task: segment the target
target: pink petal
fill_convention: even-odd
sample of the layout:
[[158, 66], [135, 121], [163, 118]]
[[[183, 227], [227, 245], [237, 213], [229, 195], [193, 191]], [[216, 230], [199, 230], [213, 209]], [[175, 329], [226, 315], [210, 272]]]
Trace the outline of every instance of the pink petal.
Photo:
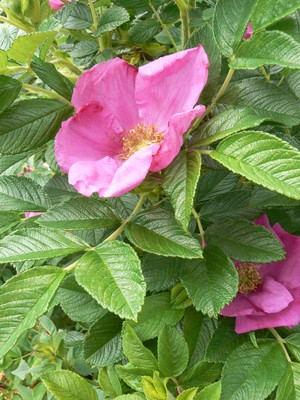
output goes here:
[[191, 110], [197, 102], [202, 91], [207, 81], [209, 64], [207, 56], [202, 46], [200, 45], [196, 48], [190, 49], [166, 56], [156, 60], [139, 68], [138, 74], [136, 80], [136, 101], [138, 105], [139, 113], [141, 120], [147, 125], [153, 124], [164, 130], [171, 116]]
[[263, 281], [262, 285], [254, 292], [248, 295], [248, 299], [252, 304], [266, 313], [275, 313], [280, 311], [286, 308], [294, 299], [290, 292], [280, 283], [275, 280], [269, 276], [266, 276]]
[[225, 306], [221, 311], [221, 315], [230, 317], [249, 315], [253, 314], [256, 310], [255, 306], [242, 294], [238, 293], [236, 297], [234, 299], [230, 304]]
[[89, 197], [95, 192], [101, 193], [109, 187], [113, 179], [114, 175], [117, 170], [118, 166], [117, 162], [108, 156], [101, 159], [102, 160], [92, 161], [88, 160], [84, 161], [79, 161], [73, 164], [70, 169], [68, 177], [70, 184], [74, 186], [77, 191], [83, 195]]
[[135, 100], [135, 84], [137, 73], [136, 69], [120, 58], [116, 58], [96, 65], [81, 75], [78, 80], [75, 86], [72, 98], [72, 102], [75, 108], [78, 109], [93, 101], [100, 103], [116, 117], [121, 125], [122, 129], [132, 129], [139, 121], [137, 106]]
[[28, 218], [34, 217], [37, 216], [44, 214], [43, 212], [25, 212], [25, 217]]
[[244, 35], [244, 39], [248, 40], [251, 36], [253, 32], [252, 27], [250, 21], [247, 26], [246, 33]]
[[295, 300], [290, 303], [285, 309], [279, 312], [262, 315], [253, 316], [253, 315], [238, 317], [236, 318], [236, 322], [235, 329], [236, 333], [244, 333], [255, 330], [259, 329], [272, 328], [283, 326], [292, 326], [297, 325], [300, 321], [300, 288], [292, 291], [291, 293]]
[[71, 166], [75, 163], [85, 161], [94, 161], [99, 160], [107, 156], [114, 158], [121, 152], [122, 148], [118, 138], [118, 133], [122, 130], [119, 124], [113, 116], [105, 109], [100, 105], [96, 103], [92, 103], [82, 108], [70, 119], [62, 123], [62, 126], [56, 137], [55, 144], [55, 152], [57, 161], [63, 172], [68, 173]]
[[[60, 9], [65, 5], [65, 3], [59, 0], [49, 0], [50, 7], [55, 10], [59, 10]], [[70, 0], [69, 0], [67, 1], [72, 1]]]
[[149, 170], [152, 160], [153, 155], [155, 154], [159, 148], [159, 144], [154, 144], [149, 146], [148, 146], [141, 149], [136, 152], [119, 167], [114, 176], [109, 187], [105, 190], [101, 191], [102, 192], [98, 191], [100, 197], [117, 197], [122, 195], [128, 192], [142, 183], [146, 176]]
[[164, 137], [163, 141], [160, 146], [158, 153], [153, 158], [150, 170], [154, 172], [160, 171], [168, 166], [178, 154], [183, 143], [183, 135], [188, 129], [192, 121], [197, 117], [203, 114], [205, 110], [204, 106], [201, 105], [196, 107], [192, 110], [182, 113], [177, 114], [172, 116], [169, 121], [167, 130]]

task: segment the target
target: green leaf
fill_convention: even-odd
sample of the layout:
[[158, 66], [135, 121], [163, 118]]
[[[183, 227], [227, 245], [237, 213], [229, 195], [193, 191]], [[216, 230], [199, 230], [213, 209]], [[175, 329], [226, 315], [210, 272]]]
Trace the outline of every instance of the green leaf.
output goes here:
[[216, 382], [207, 386], [199, 392], [195, 399], [196, 400], [220, 400], [221, 396], [221, 381], [217, 381], [219, 382]]
[[235, 332], [235, 319], [231, 318], [223, 318], [213, 334], [211, 340], [208, 345], [205, 356], [205, 360], [212, 362], [225, 362], [229, 355], [238, 347], [247, 341], [248, 341], [248, 335], [238, 334], [238, 336]]
[[290, 1], [282, 0], [276, 0], [276, 3], [272, 0], [258, 0], [256, 5], [251, 16], [251, 26], [254, 31], [264, 28], [272, 24], [276, 21], [290, 14], [296, 10], [300, 7], [300, 0], [288, 0]]
[[100, 319], [108, 311], [104, 309], [76, 282], [74, 275], [70, 275], [64, 279], [58, 290], [58, 295], [60, 302], [62, 308], [66, 315], [68, 315], [71, 320], [78, 322], [87, 323], [91, 323]]
[[286, 76], [286, 80], [290, 88], [296, 96], [300, 99], [300, 71], [296, 70], [298, 71], [289, 71], [289, 72]]
[[246, 343], [236, 349], [227, 360], [223, 369], [221, 382], [222, 386], [222, 391], [221, 400], [232, 400], [249, 399], [264, 400], [273, 390], [284, 374], [287, 363], [284, 353], [278, 342], [270, 339], [258, 340], [259, 349], [255, 348], [251, 343]]
[[122, 394], [122, 388], [120, 382], [113, 365], [111, 365], [106, 368], [100, 368], [98, 378], [101, 389], [105, 392], [106, 395], [111, 397], [114, 398], [117, 396]]
[[2, 358], [14, 345], [21, 334], [32, 327], [35, 323], [37, 318], [47, 311], [50, 302], [66, 272], [56, 267], [43, 266], [31, 269], [23, 273], [16, 275], [0, 287], [0, 358]]
[[46, 143], [55, 136], [61, 125], [61, 122], [71, 115], [73, 108], [59, 101], [41, 98], [21, 101], [9, 108], [0, 115], [0, 143], [1, 153], [10, 155], [38, 148]]
[[118, 400], [145, 400], [145, 398], [142, 393], [137, 392], [135, 393], [133, 393], [119, 396], [114, 399]]
[[162, 172], [162, 177], [163, 187], [167, 196], [168, 196], [175, 211], [175, 218], [182, 224], [184, 229], [187, 230], [190, 220], [194, 197], [197, 183], [200, 175], [201, 167], [201, 156], [199, 151], [191, 149], [190, 151], [185, 151], [180, 152], [171, 165]]
[[72, 185], [69, 184], [67, 176], [59, 175], [61, 174], [56, 174], [48, 181], [44, 187], [45, 192], [47, 193], [51, 200], [53, 204], [57, 204], [68, 201], [68, 200], [77, 198], [81, 196], [75, 189]]
[[205, 24], [192, 35], [186, 43], [185, 48], [192, 48], [196, 47], [200, 44], [202, 45], [208, 57], [209, 61], [208, 76], [208, 80], [201, 95], [200, 100], [201, 103], [208, 104], [211, 100], [214, 94], [218, 84], [218, 80], [220, 75], [221, 69], [221, 55], [217, 46], [214, 38], [212, 29], [209, 24]]
[[286, 369], [285, 374], [278, 386], [276, 397], [276, 400], [296, 400], [300, 398], [300, 364], [296, 363], [289, 363]]
[[242, 44], [242, 46], [237, 50], [235, 58], [230, 62], [229, 67], [235, 69], [254, 69], [263, 65], [272, 64], [290, 68], [299, 69], [300, 67], [300, 44], [288, 35], [279, 31], [265, 31], [254, 35]]
[[157, 362], [154, 356], [150, 350], [145, 347], [133, 329], [125, 322], [122, 333], [122, 344], [125, 356], [126, 356], [131, 364], [139, 368], [151, 369], [158, 370]]
[[300, 333], [294, 333], [294, 334], [287, 336], [285, 340], [288, 348], [298, 362], [300, 362]]
[[187, 367], [189, 359], [189, 351], [188, 346], [182, 335], [178, 331], [177, 329], [169, 326], [165, 326], [160, 333], [158, 340], [158, 363], [159, 369], [163, 376], [168, 377], [175, 377], [181, 375]]
[[248, 131], [235, 134], [225, 139], [217, 146], [216, 150], [211, 152], [210, 156], [232, 171], [240, 174], [260, 185], [289, 197], [300, 200], [300, 152], [287, 143], [268, 133]]
[[159, 255], [175, 257], [192, 258], [198, 258], [202, 256], [202, 251], [199, 242], [188, 233], [184, 231], [180, 224], [169, 211], [161, 208], [157, 208], [145, 212], [141, 212], [134, 217], [130, 221], [126, 226], [125, 231], [128, 238], [133, 244], [145, 251]]
[[197, 387], [201, 389], [214, 382], [219, 379], [222, 368], [222, 364], [214, 363], [209, 363], [200, 361], [196, 364], [187, 370], [179, 377], [178, 382], [181, 387], [186, 388]]
[[186, 271], [182, 276], [181, 280], [188, 294], [192, 299], [196, 310], [208, 315], [210, 317], [217, 316], [221, 309], [232, 301], [238, 290], [238, 274], [234, 264], [218, 247], [211, 246], [204, 249], [204, 260], [190, 262], [186, 267]]
[[144, 301], [146, 286], [143, 278], [139, 259], [130, 245], [119, 241], [112, 242], [104, 242], [96, 247], [94, 252], [88, 253], [80, 259], [75, 271], [75, 276], [78, 283], [85, 288], [85, 290], [103, 306], [123, 318], [136, 319]]
[[253, 77], [254, 78], [245, 79], [236, 83], [231, 84], [219, 101], [220, 104], [231, 105], [236, 109], [241, 107], [253, 110], [258, 111], [259, 116], [264, 117], [269, 120], [272, 120], [288, 126], [298, 125], [300, 121], [299, 100], [291, 94], [271, 83], [266, 82], [264, 79]]
[[91, 326], [88, 333], [85, 337], [83, 348], [83, 355], [86, 362], [92, 366], [101, 367], [107, 366], [114, 363], [122, 358], [122, 349], [121, 338], [122, 320], [117, 316], [108, 312], [107, 314], [103, 316]]
[[95, 33], [96, 38], [97, 37], [101, 35], [105, 32], [109, 32], [114, 30], [121, 25], [126, 22], [129, 21], [130, 17], [128, 12], [125, 8], [121, 7], [111, 7], [106, 11], [100, 19], [98, 25], [98, 27]]
[[86, 380], [77, 374], [73, 372], [66, 370], [59, 370], [57, 371], [51, 371], [47, 372], [42, 375], [42, 380], [45, 385], [50, 392], [54, 395], [57, 400], [97, 400], [98, 398], [97, 394], [92, 385]]
[[197, 392], [198, 388], [190, 388], [192, 389], [185, 390], [178, 395], [177, 400], [192, 400], [194, 399]]
[[229, 3], [228, 0], [218, 0], [215, 7], [212, 24], [214, 36], [217, 44], [222, 54], [229, 57], [233, 54], [242, 39], [251, 16], [252, 10], [257, 0], [231, 0]]
[[268, 229], [261, 225], [254, 225], [251, 221], [240, 219], [225, 219], [209, 226], [205, 233], [205, 239], [209, 245], [217, 245], [231, 258], [243, 262], [248, 262], [267, 263], [282, 260], [285, 256], [285, 252], [278, 238], [275, 237]]
[[[5, 72], [7, 68], [7, 56], [5, 51], [4, 53], [3, 49], [2, 51], [0, 46], [0, 48], [0, 73]], [[0, 32], [1, 34], [1, 30]]]
[[150, 296], [145, 298], [145, 302], [143, 306], [142, 310], [138, 315], [137, 322], [129, 321], [128, 324], [133, 327], [139, 338], [143, 341], [151, 339], [158, 336], [162, 328], [166, 325], [175, 325], [182, 317], [185, 311], [176, 309], [172, 306], [171, 301], [170, 292], [164, 292], [156, 295]]
[[142, 382], [142, 377], [145, 376], [152, 376], [154, 370], [150, 369], [145, 369], [139, 368], [134, 366], [129, 363], [125, 364], [127, 365], [116, 365], [116, 371], [119, 377], [130, 387], [135, 390], [139, 391], [143, 391]]
[[82, 40], [74, 45], [74, 48], [70, 52], [70, 56], [73, 58], [80, 58], [87, 57], [93, 55], [97, 52], [98, 48], [98, 44], [96, 42], [89, 40]]
[[6, 237], [0, 241], [0, 263], [13, 262], [32, 260], [41, 260], [75, 253], [84, 251], [89, 246], [77, 237], [67, 232], [57, 231], [40, 228], [30, 228], [28, 229], [24, 229]]
[[149, 20], [143, 20], [137, 21], [133, 27], [131, 29], [129, 33], [129, 40], [134, 43], [146, 43], [150, 41], [152, 37], [158, 33], [160, 31], [161, 27], [158, 21], [151, 19]]
[[196, 147], [205, 146], [220, 140], [236, 132], [253, 127], [258, 126], [267, 119], [267, 116], [261, 115], [259, 111], [248, 108], [242, 108], [238, 109], [233, 109], [222, 112], [202, 125], [200, 127], [190, 142], [190, 147]]
[[50, 31], [46, 32], [38, 32], [29, 34], [22, 36], [17, 37], [14, 41], [10, 48], [8, 49], [7, 54], [9, 57], [19, 62], [29, 64], [32, 57], [37, 48], [49, 38], [54, 39], [57, 33], [56, 31]]
[[17, 97], [20, 92], [22, 85], [19, 81], [10, 77], [6, 76], [0, 76], [0, 114], [13, 103], [13, 102]]
[[250, 202], [250, 207], [263, 209], [267, 207], [282, 207], [295, 206], [300, 204], [299, 201], [290, 198], [264, 188], [257, 186], [254, 190]]
[[0, 209], [3, 211], [43, 211], [52, 206], [49, 198], [41, 186], [40, 186], [35, 182], [28, 178], [13, 176], [2, 176], [0, 179]]
[[89, 7], [82, 3], [78, 2], [72, 2], [63, 7], [60, 11], [55, 14], [55, 18], [60, 21], [63, 25], [65, 29], [76, 30], [82, 30], [88, 28], [92, 25], [93, 21], [92, 15]]
[[79, 230], [84, 229], [93, 229], [107, 227], [112, 227], [121, 222], [122, 218], [116, 209], [111, 206], [104, 200], [100, 200], [96, 198], [76, 198], [56, 206], [50, 210], [39, 219], [39, 224], [42, 226], [57, 229]]
[[41, 80], [51, 88], [64, 97], [70, 101], [72, 96], [74, 86], [66, 77], [59, 72], [57, 70], [53, 64], [42, 61], [40, 58], [34, 57], [30, 65], [31, 68]]
[[[1, 210], [0, 215], [0, 235], [1, 235], [7, 231], [20, 223], [20, 218], [18, 214], [17, 213], [3, 212]], [[1, 204], [1, 200], [0, 202]]]
[[154, 371], [153, 378], [152, 380], [152, 378], [148, 376], [144, 376], [142, 379], [143, 386], [143, 390], [147, 400], [167, 400], [168, 396], [168, 393], [166, 385], [166, 380], [162, 382], [157, 371]]

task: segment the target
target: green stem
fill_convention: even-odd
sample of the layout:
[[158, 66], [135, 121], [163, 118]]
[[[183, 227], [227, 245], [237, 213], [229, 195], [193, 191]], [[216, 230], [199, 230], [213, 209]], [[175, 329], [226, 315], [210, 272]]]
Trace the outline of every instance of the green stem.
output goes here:
[[188, 10], [188, 6], [185, 1], [186, 0], [174, 0], [178, 8], [179, 8], [181, 21], [182, 23], [182, 49], [184, 49], [185, 45], [188, 40], [189, 36], [189, 21]]
[[29, 26], [26, 26], [21, 23], [19, 23], [16, 21], [15, 20], [13, 21], [8, 18], [1, 16], [0, 17], [0, 21], [10, 24], [28, 33], [30, 33], [34, 32], [34, 28]]
[[279, 87], [282, 83], [284, 80], [285, 76], [283, 75], [280, 80], [277, 86]]
[[287, 361], [291, 363], [292, 361], [288, 353], [284, 344], [285, 342], [277, 332], [274, 328], [269, 328], [270, 331], [274, 336], [277, 340], [279, 344], [282, 348], [286, 357]]
[[212, 151], [213, 150], [209, 150], [201, 149], [200, 152], [200, 154], [207, 155], [209, 155]]
[[72, 62], [65, 58], [65, 59], [60, 58], [55, 54], [58, 59], [49, 61], [50, 63], [55, 64], [60, 64], [64, 66], [69, 69], [69, 70], [77, 75], [80, 75], [84, 72], [72, 63]]
[[267, 73], [264, 67], [262, 66], [259, 67], [259, 68], [265, 77], [268, 83], [269, 81], [270, 83], [270, 75], [268, 74]]
[[205, 247], [205, 243], [204, 236], [205, 232], [204, 231], [200, 220], [200, 216], [199, 216], [194, 208], [192, 208], [192, 213], [197, 223], [200, 234], [201, 240], [201, 245], [203, 249]]
[[74, 269], [78, 263], [80, 261], [78, 260], [76, 261], [67, 267], [64, 268], [64, 270], [68, 272]]
[[178, 52], [178, 50], [175, 42], [172, 36], [168, 30], [167, 26], [164, 24], [156, 10], [152, 4], [150, 0], [149, 3], [149, 5], [154, 14], [159, 22], [162, 28], [169, 38], [176, 52]]
[[57, 93], [53, 91], [49, 91], [45, 89], [35, 86], [28, 84], [23, 84], [23, 89], [30, 91], [43, 93], [49, 95], [58, 99], [64, 102], [73, 107], [72, 103], [68, 100], [62, 96]]
[[[96, 30], [98, 26], [98, 20], [96, 12], [94, 7], [93, 0], [88, 0], [89, 2], [90, 9], [92, 14], [93, 21], [93, 25], [91, 27], [92, 32], [94, 33]], [[100, 51], [103, 52], [104, 48], [104, 45], [102, 36], [98, 37], [98, 42]]]
[[10, 66], [12, 67], [8, 67], [7, 66], [6, 71], [11, 73], [20, 72], [26, 72], [30, 69], [28, 67], [20, 66]]
[[141, 208], [145, 200], [146, 196], [146, 194], [142, 194], [136, 206], [128, 218], [124, 220], [120, 227], [113, 232], [109, 237], [104, 240], [104, 242], [109, 241], [111, 241], [117, 238], [124, 230], [127, 223], [129, 222], [133, 215], [135, 215]]

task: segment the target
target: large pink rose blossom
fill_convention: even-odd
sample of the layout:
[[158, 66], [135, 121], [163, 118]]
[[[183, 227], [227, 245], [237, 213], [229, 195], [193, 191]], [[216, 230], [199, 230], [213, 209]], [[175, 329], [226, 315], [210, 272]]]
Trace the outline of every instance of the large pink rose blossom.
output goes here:
[[281, 242], [286, 252], [286, 259], [281, 261], [268, 264], [246, 264], [236, 263], [240, 279], [239, 292], [231, 304], [225, 306], [221, 313], [222, 315], [230, 317], [236, 317], [235, 329], [237, 333], [243, 333], [259, 329], [279, 327], [280, 326], [292, 326], [300, 323], [300, 237], [292, 235], [283, 230], [278, 223], [271, 227], [268, 220], [267, 216], [265, 214], [254, 222], [263, 225], [272, 232]]
[[244, 39], [248, 40], [251, 36], [253, 32], [252, 27], [250, 21], [247, 26], [246, 33], [244, 35]]
[[[54, 10], [60, 10], [64, 5], [65, 7], [65, 2], [64, 2], [60, 0], [49, 0], [50, 7]], [[70, 2], [73, 0], [68, 0], [66, 1]]]
[[188, 129], [193, 120], [204, 113], [205, 107], [201, 105], [194, 107], [207, 80], [209, 62], [204, 49], [201, 46], [163, 57], [147, 64], [138, 70], [120, 58], [114, 59], [97, 65], [80, 76], [73, 92], [72, 103], [77, 111], [75, 116], [64, 122], [56, 138], [55, 147], [56, 158], [63, 172], [68, 173], [70, 182], [82, 195], [89, 196], [96, 191], [100, 197], [120, 196], [138, 186], [145, 178], [149, 171], [157, 172], [168, 166], [179, 152], [183, 142], [183, 135]]

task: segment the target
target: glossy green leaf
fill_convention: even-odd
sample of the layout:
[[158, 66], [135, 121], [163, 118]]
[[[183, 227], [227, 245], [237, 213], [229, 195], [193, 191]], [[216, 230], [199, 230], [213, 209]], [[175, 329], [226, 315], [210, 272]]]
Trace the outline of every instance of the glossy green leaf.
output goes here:
[[214, 382], [219, 379], [222, 369], [223, 364], [217, 363], [210, 363], [201, 361], [189, 368], [179, 377], [178, 382], [180, 386], [184, 388], [197, 387], [201, 389]]
[[51, 200], [53, 204], [57, 204], [68, 201], [68, 200], [77, 198], [82, 196], [75, 190], [75, 188], [69, 184], [67, 176], [63, 176], [59, 174], [56, 174], [48, 181], [44, 187], [45, 192], [47, 193]]
[[116, 365], [116, 371], [119, 377], [131, 388], [138, 391], [143, 391], [142, 381], [142, 377], [145, 376], [152, 376], [154, 370], [150, 369], [145, 369], [134, 366], [130, 363], [125, 364], [127, 365]]
[[61, 125], [61, 122], [71, 115], [73, 108], [59, 101], [50, 99], [32, 99], [19, 102], [0, 114], [0, 143], [1, 153], [10, 155], [19, 153], [38, 148], [46, 143], [55, 136]]
[[227, 360], [223, 369], [221, 382], [222, 386], [221, 400], [239, 400], [242, 398], [249, 399], [264, 400], [273, 390], [284, 374], [287, 363], [284, 353], [278, 342], [274, 340], [267, 339], [258, 341], [259, 348], [255, 348], [251, 343], [245, 343], [234, 351]]
[[278, 20], [290, 14], [296, 10], [300, 7], [300, 0], [288, 0], [290, 1], [282, 0], [276, 0], [276, 2], [273, 0], [258, 0], [256, 5], [251, 16], [251, 24], [254, 31], [264, 28], [272, 24]]
[[254, 225], [251, 221], [240, 219], [225, 219], [209, 226], [205, 233], [205, 239], [209, 245], [218, 245], [230, 258], [244, 262], [248, 262], [267, 263], [282, 260], [285, 256], [285, 252], [278, 238], [275, 237], [268, 229], [261, 225]]
[[217, 146], [216, 150], [210, 153], [211, 157], [219, 162], [232, 171], [241, 174], [254, 182], [274, 191], [295, 199], [300, 199], [300, 152], [285, 142], [272, 135], [262, 132], [250, 132], [249, 131], [235, 134], [225, 139]]
[[42, 375], [42, 380], [49, 392], [53, 394], [57, 400], [97, 400], [98, 398], [97, 394], [93, 387], [93, 385], [79, 375], [73, 372], [66, 370], [59, 370], [55, 371], [51, 371], [47, 372]]
[[161, 331], [158, 338], [158, 363], [159, 369], [162, 375], [166, 377], [175, 377], [181, 375], [187, 367], [189, 359], [189, 353], [188, 346], [182, 335], [178, 331], [175, 327], [165, 326]]
[[49, 304], [66, 272], [56, 267], [43, 266], [31, 269], [23, 273], [16, 275], [0, 287], [0, 358], [2, 358], [14, 345], [21, 334], [32, 327], [35, 323], [37, 318], [47, 311]]
[[0, 209], [3, 211], [40, 211], [45, 211], [52, 205], [49, 198], [41, 186], [40, 186], [32, 180], [23, 177], [9, 176], [2, 176], [0, 179]]
[[146, 290], [146, 286], [143, 278], [139, 259], [130, 245], [119, 241], [113, 241], [111, 242], [104, 242], [96, 247], [95, 251], [87, 253], [79, 262], [75, 270], [75, 276], [78, 283], [85, 288], [85, 290], [103, 306], [123, 318], [135, 319], [143, 304]]
[[218, 0], [214, 9], [213, 22], [212, 24], [214, 36], [217, 44], [222, 54], [228, 57], [230, 57], [236, 49], [242, 39], [251, 16], [251, 13], [256, 2], [256, 0]]
[[125, 232], [129, 240], [135, 245], [145, 251], [159, 255], [175, 257], [192, 258], [198, 258], [202, 256], [202, 251], [199, 242], [195, 239], [181, 227], [181, 225], [173, 216], [170, 212], [164, 209], [157, 208], [146, 212], [141, 212], [134, 217], [126, 226]]
[[197, 183], [200, 175], [201, 165], [201, 154], [197, 151], [192, 149], [189, 151], [181, 151], [170, 166], [163, 171], [163, 187], [175, 211], [175, 217], [183, 226], [185, 230], [187, 230], [190, 220], [194, 197]]
[[39, 219], [39, 224], [42, 226], [57, 229], [79, 230], [84, 229], [93, 229], [107, 227], [112, 227], [121, 223], [122, 218], [116, 209], [115, 209], [104, 200], [100, 200], [95, 198], [79, 198], [70, 200], [62, 204], [56, 206], [50, 210]]
[[22, 86], [20, 82], [17, 80], [7, 76], [4, 76], [0, 75], [0, 113], [2, 113], [5, 109], [9, 107], [17, 97], [20, 92]]
[[126, 22], [129, 21], [130, 17], [128, 12], [125, 8], [121, 7], [112, 7], [108, 9], [107, 10], [100, 19], [98, 25], [98, 27], [95, 33], [96, 38], [97, 37], [101, 35], [105, 32], [109, 32], [114, 30], [121, 25]]
[[204, 256], [204, 260], [196, 260], [189, 263], [186, 267], [186, 272], [182, 275], [181, 280], [188, 294], [192, 299], [196, 310], [200, 311], [210, 317], [217, 316], [221, 309], [232, 301], [236, 294], [238, 289], [238, 273], [232, 261], [224, 254], [222, 250], [213, 246], [205, 247]]
[[237, 51], [234, 59], [230, 62], [229, 67], [235, 69], [254, 69], [259, 67], [259, 66], [272, 64], [299, 70], [300, 66], [300, 44], [288, 35], [282, 32], [276, 31], [265, 31], [254, 35], [242, 44], [242, 45]]
[[278, 386], [276, 397], [276, 400], [296, 400], [300, 398], [300, 364], [292, 362], [288, 365], [286, 369], [285, 374]]
[[196, 388], [190, 388], [192, 389], [185, 390], [180, 393], [177, 398], [177, 400], [192, 400], [194, 399], [198, 389]]
[[144, 376], [142, 379], [143, 386], [143, 390], [147, 400], [167, 400], [168, 396], [168, 392], [166, 386], [166, 381], [162, 382], [157, 371], [154, 371], [153, 378], [152, 380], [152, 378], [148, 376]]
[[56, 231], [39, 228], [30, 228], [21, 230], [14, 234], [7, 236], [0, 241], [0, 263], [25, 261], [30, 260], [41, 260], [75, 253], [84, 251], [89, 246], [77, 237], [67, 232]]
[[195, 399], [196, 400], [220, 400], [221, 396], [221, 383], [222, 382], [218, 381], [207, 386], [199, 392]]
[[83, 355], [86, 362], [92, 366], [101, 367], [107, 366], [114, 363], [122, 358], [122, 349], [121, 338], [122, 320], [117, 316], [108, 312], [107, 314], [103, 316], [91, 326], [88, 333], [85, 337], [83, 348]]

